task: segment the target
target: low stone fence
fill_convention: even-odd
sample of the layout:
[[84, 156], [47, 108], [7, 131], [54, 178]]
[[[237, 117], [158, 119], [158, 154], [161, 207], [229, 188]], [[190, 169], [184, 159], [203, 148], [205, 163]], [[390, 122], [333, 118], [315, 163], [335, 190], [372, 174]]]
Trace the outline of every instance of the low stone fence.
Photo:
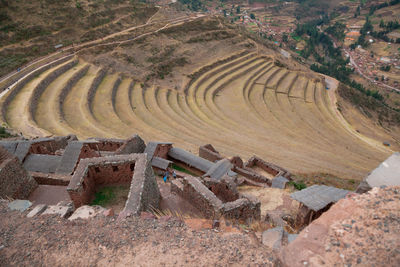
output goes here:
[[259, 167], [265, 171], [275, 176], [282, 176], [288, 179], [290, 179], [291, 175], [291, 173], [285, 169], [278, 166], [272, 163], [264, 161], [264, 160], [256, 156], [252, 156], [243, 167], [247, 168], [245, 167], [250, 168], [254, 166], [258, 166]]

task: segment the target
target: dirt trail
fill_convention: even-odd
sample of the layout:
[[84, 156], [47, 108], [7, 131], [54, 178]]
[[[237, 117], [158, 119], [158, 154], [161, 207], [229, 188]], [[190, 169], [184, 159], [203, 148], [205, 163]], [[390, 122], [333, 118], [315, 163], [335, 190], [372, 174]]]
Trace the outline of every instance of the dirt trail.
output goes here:
[[377, 149], [381, 151], [386, 152], [390, 151], [390, 149], [386, 148], [380, 143], [357, 132], [345, 119], [342, 114], [337, 108], [337, 102], [336, 91], [338, 87], [339, 83], [339, 81], [331, 77], [323, 75], [329, 87], [328, 93], [331, 104], [332, 109], [334, 109], [334, 112], [340, 122], [341, 122], [345, 129], [346, 129], [351, 133], [356, 136], [360, 139]]

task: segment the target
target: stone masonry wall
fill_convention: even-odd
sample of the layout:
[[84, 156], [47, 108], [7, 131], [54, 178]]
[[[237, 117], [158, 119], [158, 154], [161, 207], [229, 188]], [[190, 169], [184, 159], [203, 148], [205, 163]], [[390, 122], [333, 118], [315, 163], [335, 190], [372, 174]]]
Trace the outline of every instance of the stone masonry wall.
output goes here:
[[85, 76], [88, 71], [90, 67], [89, 65], [81, 69], [70, 78], [66, 84], [62, 89], [58, 97], [59, 107], [59, 113], [61, 117], [60, 119], [64, 120], [65, 118], [63, 103], [65, 99], [70, 91], [74, 86], [81, 78]]
[[220, 160], [224, 158], [218, 153], [219, 152], [213, 151], [207, 146], [209, 145], [204, 145], [206, 146], [200, 146], [199, 149], [199, 155], [200, 157], [208, 160], [212, 162], [215, 162]]
[[232, 202], [225, 203], [224, 206], [223, 213], [225, 218], [240, 220], [246, 221], [254, 219], [255, 220], [259, 220], [261, 216], [260, 203], [255, 202], [255, 203], [246, 198], [240, 198]]
[[101, 69], [97, 74], [90, 87], [87, 96], [87, 101], [88, 107], [91, 113], [93, 112], [92, 105], [94, 99], [95, 93], [98, 87], [102, 81], [105, 76], [107, 72], [107, 70], [105, 69]]
[[58, 68], [45, 77], [34, 89], [30, 98], [28, 109], [29, 109], [29, 115], [30, 119], [36, 122], [35, 119], [35, 115], [38, 103], [39, 100], [44, 91], [49, 85], [52, 82], [65, 72], [77, 65], [78, 61], [79, 60], [74, 60]]
[[199, 179], [191, 176], [186, 176], [183, 180], [184, 188], [183, 197], [191, 202], [193, 206], [194, 206], [200, 210], [206, 218], [217, 218], [221, 216], [221, 212], [223, 207], [222, 201], [215, 196]]
[[283, 175], [284, 177], [290, 179], [291, 175], [290, 172], [272, 163], [264, 161], [264, 160], [258, 157], [254, 156], [252, 157], [251, 157], [245, 165], [244, 167], [248, 167], [249, 168], [253, 166], [257, 166], [264, 170], [265, 171], [275, 176]]
[[[1, 117], [4, 122], [6, 122], [6, 116], [5, 118], [7, 108], [9, 104], [25, 85], [31, 81], [39, 75], [49, 69], [53, 67], [61, 64], [71, 59], [73, 56], [71, 55], [56, 61], [50, 64], [40, 68], [28, 75], [16, 85], [6, 97], [2, 106], [1, 111]], [[7, 87], [12, 85], [12, 83], [10, 83]], [[6, 88], [2, 89], [0, 90], [2, 91]]]
[[133, 136], [127, 139], [122, 146], [119, 147], [115, 153], [118, 154], [123, 154], [138, 153], [142, 153], [145, 151], [146, 145], [142, 138], [138, 135], [133, 135]]
[[141, 211], [144, 211], [152, 209], [158, 209], [161, 198], [161, 195], [156, 181], [151, 163], [147, 158], [146, 154], [132, 154], [136, 156], [136, 165], [133, 176], [129, 194], [125, 207], [122, 213], [122, 217], [131, 215], [139, 215]]
[[4, 148], [0, 146], [0, 155], [1, 159], [0, 170], [0, 198], [4, 198], [8, 197], [16, 199], [25, 199], [35, 190], [38, 185], [35, 181], [22, 166], [17, 158], [11, 154], [7, 152]]
[[168, 153], [172, 146], [171, 144], [159, 144], [156, 149], [153, 155], [153, 157], [158, 157], [166, 159], [168, 158]]
[[67, 137], [63, 137], [61, 138], [53, 139], [45, 141], [32, 143], [30, 147], [29, 153], [34, 154], [45, 154], [54, 155], [56, 151], [61, 149], [65, 149], [65, 148], [67, 144]]
[[112, 139], [108, 140], [102, 140], [98, 142], [85, 144], [93, 150], [98, 151], [110, 151], [112, 152], [117, 150], [121, 147], [122, 143], [117, 141], [113, 141]]
[[69, 192], [70, 196], [74, 203], [75, 207], [78, 207], [90, 203], [98, 186], [101, 186], [109, 184], [127, 184], [131, 183], [135, 165], [135, 160], [121, 159], [113, 157], [104, 157], [98, 158], [82, 159], [78, 166], [77, 170], [72, 178], [67, 190]]
[[253, 181], [261, 183], [265, 183], [271, 186], [272, 182], [268, 178], [257, 173], [251, 169], [249, 168], [239, 168], [235, 166], [233, 170], [235, 172]]
[[233, 179], [227, 176], [224, 176], [220, 181], [216, 181], [212, 179], [208, 178], [205, 178], [204, 181], [205, 185], [223, 202], [229, 202], [237, 200], [239, 198], [239, 194], [237, 190], [236, 184], [234, 183]]

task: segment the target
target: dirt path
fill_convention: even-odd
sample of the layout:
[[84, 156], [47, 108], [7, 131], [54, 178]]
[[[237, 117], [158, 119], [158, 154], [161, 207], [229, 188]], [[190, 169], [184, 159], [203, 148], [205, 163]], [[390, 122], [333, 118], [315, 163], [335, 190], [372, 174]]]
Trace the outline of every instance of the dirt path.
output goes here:
[[356, 136], [360, 139], [377, 149], [383, 152], [387, 152], [391, 150], [387, 148], [386, 148], [380, 143], [361, 134], [360, 134], [356, 131], [354, 129], [345, 119], [342, 114], [337, 108], [337, 102], [336, 91], [338, 87], [339, 83], [339, 81], [329, 76], [323, 75], [321, 75], [325, 77], [325, 80], [330, 89], [327, 91], [331, 104], [332, 109], [339, 120], [345, 129], [346, 129], [352, 134]]

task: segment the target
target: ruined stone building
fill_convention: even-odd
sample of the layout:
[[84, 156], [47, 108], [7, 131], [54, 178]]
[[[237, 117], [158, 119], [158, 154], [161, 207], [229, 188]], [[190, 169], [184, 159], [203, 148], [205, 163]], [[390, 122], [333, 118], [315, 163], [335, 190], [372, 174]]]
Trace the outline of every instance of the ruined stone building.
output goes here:
[[[25, 199], [36, 192], [36, 186], [41, 189], [40, 194], [51, 194], [53, 190], [59, 190], [56, 194], [62, 194], [70, 208], [74, 209], [91, 204], [97, 191], [105, 186], [123, 185], [130, 189], [119, 217], [138, 215], [143, 211], [159, 209], [162, 198], [158, 183], [162, 183], [161, 179], [157, 180], [156, 175], [163, 175], [166, 170], [174, 169], [177, 178], [169, 181], [170, 192], [197, 209], [202, 217], [215, 219], [220, 217], [247, 222], [261, 219], [261, 202], [251, 195], [243, 194], [238, 191], [238, 185], [284, 188], [291, 178], [290, 172], [253, 155], [246, 163], [238, 156], [225, 158], [210, 144], [199, 147], [199, 156], [174, 146], [168, 142], [150, 142], [146, 144], [137, 134], [126, 140], [97, 138], [79, 140], [74, 136], [57, 137], [26, 140], [0, 141], [3, 164], [11, 161], [13, 170], [21, 172], [20, 178], [2, 178], [1, 182], [5, 184], [2, 194]], [[11, 186], [16, 180], [25, 186], [23, 190]], [[62, 206], [52, 206], [52, 210], [63, 210]], [[7, 168], [1, 168], [4, 173]]]

